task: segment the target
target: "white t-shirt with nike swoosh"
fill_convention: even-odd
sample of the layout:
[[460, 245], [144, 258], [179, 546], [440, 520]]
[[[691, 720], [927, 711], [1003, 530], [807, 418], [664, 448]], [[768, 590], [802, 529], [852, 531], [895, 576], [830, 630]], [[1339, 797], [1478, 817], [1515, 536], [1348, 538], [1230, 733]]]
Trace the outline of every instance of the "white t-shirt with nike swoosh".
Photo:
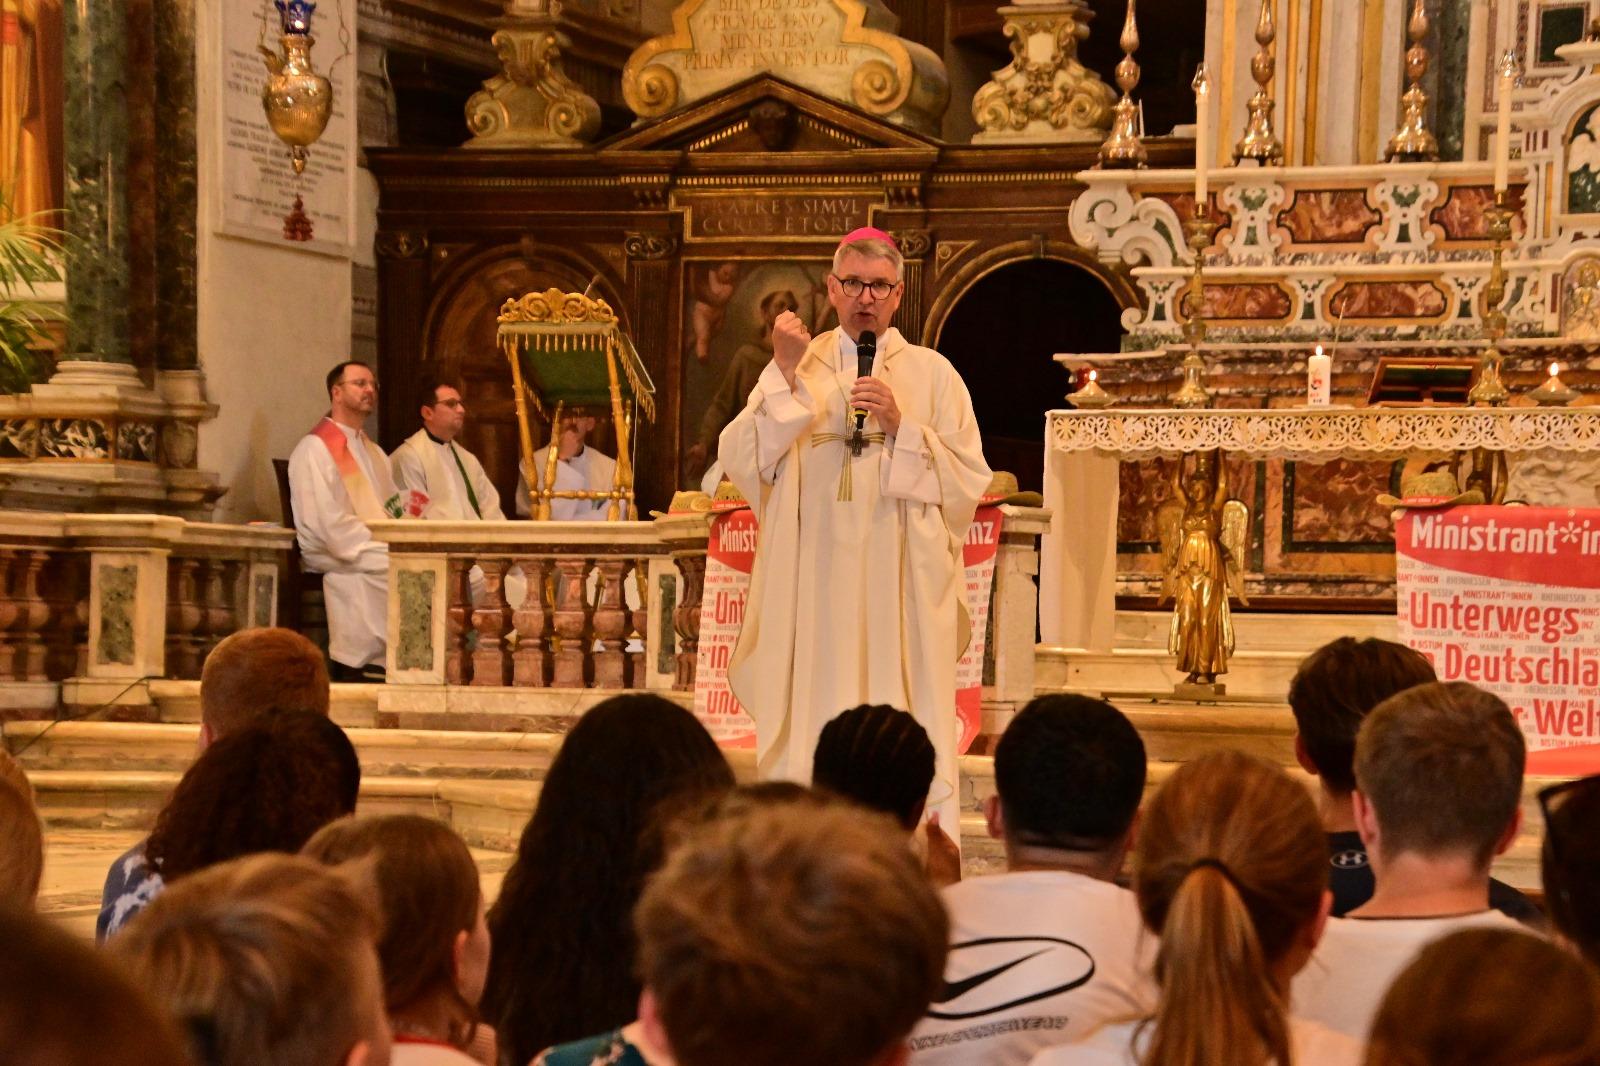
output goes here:
[[1026, 871], [968, 878], [942, 893], [951, 918], [951, 948], [946, 969], [946, 986], [909, 1038], [912, 1066], [1023, 1066], [1042, 1048], [1075, 1041], [1106, 1024], [1147, 1014], [1154, 1009], [1157, 993], [1150, 971], [1157, 940], [1143, 928], [1133, 894], [1111, 883], [1067, 871]]

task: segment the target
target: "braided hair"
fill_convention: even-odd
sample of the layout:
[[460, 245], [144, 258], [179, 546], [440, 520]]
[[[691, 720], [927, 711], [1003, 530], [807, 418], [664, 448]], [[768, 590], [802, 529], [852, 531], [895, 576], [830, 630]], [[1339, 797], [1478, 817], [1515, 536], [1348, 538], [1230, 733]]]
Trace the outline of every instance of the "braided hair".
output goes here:
[[813, 784], [895, 818], [907, 829], [914, 829], [920, 819], [935, 773], [935, 750], [925, 729], [909, 713], [886, 705], [862, 705], [839, 714], [823, 727], [814, 753]]

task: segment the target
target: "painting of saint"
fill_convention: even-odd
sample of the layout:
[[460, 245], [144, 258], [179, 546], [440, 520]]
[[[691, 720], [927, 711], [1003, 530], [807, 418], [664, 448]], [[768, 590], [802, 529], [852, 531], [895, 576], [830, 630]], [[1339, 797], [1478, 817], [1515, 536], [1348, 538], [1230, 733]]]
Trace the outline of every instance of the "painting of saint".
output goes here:
[[687, 292], [684, 380], [681, 435], [686, 444], [683, 483], [695, 487], [715, 459], [717, 440], [723, 427], [742, 409], [755, 382], [772, 355], [771, 327], [783, 311], [795, 311], [813, 334], [835, 325], [824, 285], [830, 262], [781, 262], [686, 264], [691, 280]]

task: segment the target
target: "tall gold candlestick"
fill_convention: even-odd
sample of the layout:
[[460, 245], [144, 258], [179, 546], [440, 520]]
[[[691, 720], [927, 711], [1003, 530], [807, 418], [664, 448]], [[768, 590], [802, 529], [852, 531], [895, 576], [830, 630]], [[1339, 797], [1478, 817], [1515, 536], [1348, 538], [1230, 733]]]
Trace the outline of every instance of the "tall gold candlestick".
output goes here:
[[1429, 28], [1423, 0], [1415, 0], [1408, 24], [1409, 48], [1405, 56], [1409, 86], [1402, 98], [1402, 116], [1400, 125], [1387, 146], [1386, 158], [1391, 161], [1412, 162], [1438, 160], [1438, 142], [1426, 125], [1427, 94], [1421, 83], [1428, 67], [1429, 55], [1423, 43]]
[[1181, 365], [1183, 380], [1179, 389], [1173, 394], [1172, 405], [1182, 408], [1197, 408], [1209, 406], [1211, 398], [1202, 381], [1205, 369], [1199, 350], [1206, 336], [1203, 297], [1204, 292], [1203, 271], [1204, 258], [1216, 226], [1203, 209], [1203, 204], [1197, 202], [1194, 214], [1183, 222], [1187, 240], [1194, 257], [1194, 266], [1190, 288], [1184, 298], [1186, 317], [1183, 333], [1190, 346]]
[[1148, 156], [1141, 139], [1143, 131], [1140, 106], [1131, 99], [1131, 92], [1139, 82], [1140, 70], [1133, 56], [1140, 44], [1135, 12], [1136, 0], [1129, 0], [1125, 20], [1119, 43], [1125, 55], [1115, 69], [1116, 82], [1122, 91], [1122, 97], [1115, 106], [1112, 129], [1100, 148], [1099, 155], [1100, 165], [1105, 168], [1122, 168], [1145, 167]]
[[1497, 345], [1506, 333], [1507, 317], [1501, 306], [1505, 296], [1506, 282], [1503, 259], [1505, 245], [1511, 234], [1511, 212], [1506, 205], [1507, 195], [1505, 189], [1496, 191], [1494, 204], [1485, 211], [1488, 234], [1493, 242], [1491, 271], [1484, 293], [1483, 333], [1490, 343], [1481, 361], [1478, 379], [1469, 393], [1469, 401], [1475, 405], [1497, 406], [1505, 403], [1510, 394], [1501, 377], [1502, 356]]
[[1248, 102], [1248, 118], [1245, 132], [1234, 148], [1233, 157], [1236, 164], [1248, 158], [1263, 165], [1282, 164], [1283, 148], [1273, 129], [1274, 102], [1270, 89], [1275, 74], [1275, 60], [1272, 47], [1276, 35], [1272, 8], [1273, 0], [1263, 0], [1254, 36], [1259, 48], [1251, 63], [1251, 74], [1258, 87]]

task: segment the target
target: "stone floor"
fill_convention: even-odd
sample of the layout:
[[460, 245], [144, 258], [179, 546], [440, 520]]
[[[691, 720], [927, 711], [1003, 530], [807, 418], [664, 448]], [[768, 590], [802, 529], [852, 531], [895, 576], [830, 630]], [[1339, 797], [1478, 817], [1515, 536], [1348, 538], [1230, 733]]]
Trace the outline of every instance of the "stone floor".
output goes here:
[[[93, 938], [105, 876], [111, 862], [143, 836], [142, 832], [131, 830], [69, 828], [48, 831], [46, 839], [46, 862], [39, 900], [39, 910], [58, 921], [71, 931], [88, 939]], [[492, 901], [498, 893], [502, 879], [512, 857], [508, 853], [474, 848], [473, 854], [479, 866], [485, 897]]]

